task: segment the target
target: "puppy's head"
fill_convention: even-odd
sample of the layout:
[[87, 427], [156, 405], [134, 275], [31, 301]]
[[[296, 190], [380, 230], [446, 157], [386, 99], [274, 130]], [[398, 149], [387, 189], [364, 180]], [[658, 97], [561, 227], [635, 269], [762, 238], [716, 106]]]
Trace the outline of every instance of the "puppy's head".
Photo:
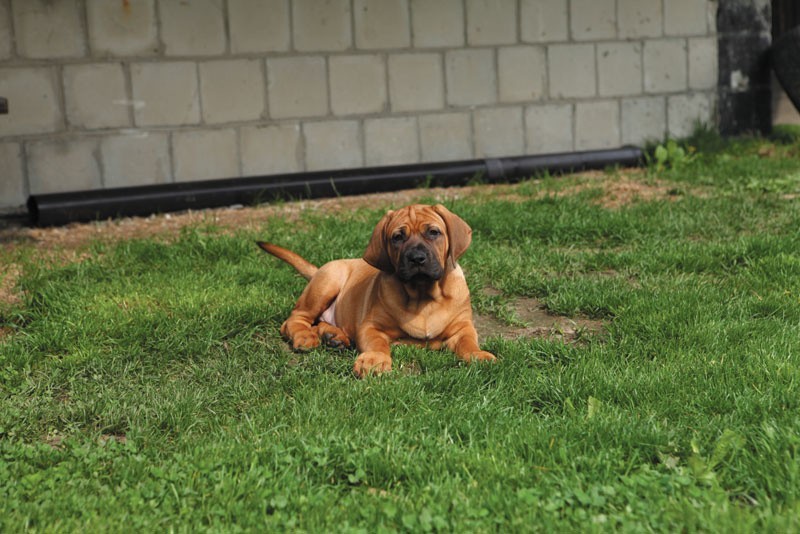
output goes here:
[[424, 283], [440, 280], [448, 269], [454, 268], [457, 260], [467, 249], [471, 241], [471, 229], [463, 220], [442, 206], [412, 205], [395, 211], [389, 211], [376, 226], [363, 258], [369, 264], [383, 271], [397, 275], [399, 279], [405, 283]]

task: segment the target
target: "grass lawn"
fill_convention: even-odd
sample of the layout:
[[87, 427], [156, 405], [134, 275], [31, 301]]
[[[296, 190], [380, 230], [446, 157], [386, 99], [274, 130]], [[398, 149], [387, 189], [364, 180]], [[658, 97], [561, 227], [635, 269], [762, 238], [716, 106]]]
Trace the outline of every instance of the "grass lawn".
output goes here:
[[[800, 141], [788, 133], [780, 140], [751, 139], [726, 143], [707, 135], [695, 138], [695, 156], [672, 155], [645, 171], [621, 170], [527, 181], [518, 185], [416, 193], [425, 202], [440, 198], [474, 228], [473, 244], [462, 259], [477, 311], [511, 327], [525, 321], [513, 311], [516, 302], [540, 302], [551, 315], [588, 319], [604, 326], [572, 336], [544, 335], [512, 337], [483, 332], [483, 346], [501, 358], [496, 365], [463, 366], [450, 353], [398, 346], [391, 375], [358, 380], [351, 374], [355, 351], [291, 353], [277, 331], [305, 283], [291, 268], [259, 251], [252, 241], [261, 237], [291, 248], [317, 264], [339, 257], [360, 257], [375, 222], [400, 194], [300, 211], [297, 204], [240, 211], [254, 217], [249, 224], [223, 224], [208, 214], [177, 231], [141, 238], [104, 239], [129, 223], [119, 222], [53, 230], [7, 232], [0, 257], [0, 530], [247, 530], [480, 531], [623, 530], [798, 531], [800, 519]], [[69, 240], [73, 232], [97, 237]]]

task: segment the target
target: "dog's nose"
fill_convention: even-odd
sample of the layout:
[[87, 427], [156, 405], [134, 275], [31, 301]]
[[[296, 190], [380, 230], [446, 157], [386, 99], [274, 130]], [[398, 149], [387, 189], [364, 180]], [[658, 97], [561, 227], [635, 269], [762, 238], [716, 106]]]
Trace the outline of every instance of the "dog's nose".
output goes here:
[[406, 255], [406, 259], [411, 263], [415, 265], [419, 266], [423, 265], [426, 261], [426, 254], [422, 250], [416, 249], [411, 249]]

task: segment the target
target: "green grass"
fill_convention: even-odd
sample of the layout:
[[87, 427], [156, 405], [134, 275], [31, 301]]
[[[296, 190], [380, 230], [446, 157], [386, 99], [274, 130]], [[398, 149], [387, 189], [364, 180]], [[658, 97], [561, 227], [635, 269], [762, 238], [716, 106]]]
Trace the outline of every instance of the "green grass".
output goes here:
[[[288, 267], [258, 251], [252, 240], [264, 237], [296, 250], [315, 263], [361, 254], [380, 209], [344, 211], [335, 217], [306, 213], [298, 226], [273, 218], [258, 232], [223, 233], [209, 223], [188, 229], [169, 243], [151, 239], [92, 245], [87, 258], [67, 264], [41, 260], [30, 245], [21, 244], [4, 259], [24, 266], [22, 302], [0, 308], [0, 440], [0, 530], [160, 530], [567, 531], [797, 531], [800, 527], [800, 146], [795, 135], [774, 140], [691, 140], [700, 150], [691, 162], [642, 177], [674, 183], [675, 196], [609, 210], [595, 203], [598, 190], [557, 197], [551, 194], [577, 178], [533, 180], [515, 187], [521, 202], [501, 201], [486, 190], [448, 204], [474, 228], [473, 246], [462, 259], [478, 310], [489, 311], [516, 296], [537, 297], [554, 313], [604, 319], [607, 331], [573, 346], [552, 339], [488, 340], [484, 346], [502, 358], [496, 365], [464, 366], [447, 353], [400, 346], [395, 352], [394, 374], [358, 381], [351, 373], [355, 353], [321, 350], [293, 355], [277, 332], [305, 282]], [[499, 297], [481, 296], [486, 286], [503, 292]]]

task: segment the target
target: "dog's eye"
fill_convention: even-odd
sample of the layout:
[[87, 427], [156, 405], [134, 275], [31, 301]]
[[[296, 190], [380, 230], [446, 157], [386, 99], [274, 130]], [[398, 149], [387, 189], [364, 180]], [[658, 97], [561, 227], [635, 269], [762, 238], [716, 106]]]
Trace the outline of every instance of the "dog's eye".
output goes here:
[[404, 233], [400, 232], [397, 233], [392, 235], [392, 239], [391, 237], [393, 243], [399, 243], [403, 242], [405, 238]]
[[437, 237], [441, 235], [441, 231], [437, 228], [431, 228], [427, 229], [427, 233], [429, 237], [433, 238]]

